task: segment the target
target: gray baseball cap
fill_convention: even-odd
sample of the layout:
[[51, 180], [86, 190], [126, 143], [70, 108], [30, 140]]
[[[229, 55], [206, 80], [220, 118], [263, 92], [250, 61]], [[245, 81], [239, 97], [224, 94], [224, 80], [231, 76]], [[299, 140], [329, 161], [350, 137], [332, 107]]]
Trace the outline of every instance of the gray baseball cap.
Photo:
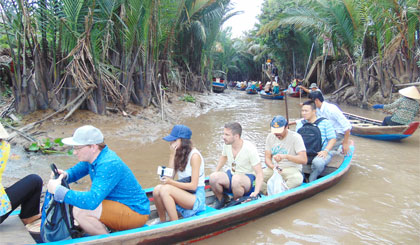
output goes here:
[[62, 142], [67, 145], [88, 145], [99, 144], [104, 142], [104, 138], [102, 132], [97, 128], [93, 126], [89, 125], [85, 125], [76, 129], [73, 135], [73, 137], [70, 137], [62, 139]]
[[312, 83], [309, 88], [311, 89], [314, 88], [318, 88], [317, 84], [316, 83]]

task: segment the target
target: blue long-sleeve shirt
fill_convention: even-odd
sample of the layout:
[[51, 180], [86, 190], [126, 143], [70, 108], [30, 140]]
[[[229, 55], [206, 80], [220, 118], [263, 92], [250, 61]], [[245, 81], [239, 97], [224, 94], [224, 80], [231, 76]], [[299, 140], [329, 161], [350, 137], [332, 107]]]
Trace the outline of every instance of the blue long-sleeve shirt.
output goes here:
[[95, 210], [104, 199], [119, 202], [129, 207], [133, 210], [143, 215], [150, 214], [150, 203], [144, 191], [127, 165], [111, 150], [106, 146], [91, 165], [89, 162], [80, 162], [66, 171], [68, 175], [67, 179], [69, 183], [74, 182], [89, 174], [92, 181], [92, 185], [89, 191], [85, 192], [80, 191], [70, 190], [62, 186], [58, 186], [55, 192], [54, 198], [58, 201], [62, 201], [82, 209]]

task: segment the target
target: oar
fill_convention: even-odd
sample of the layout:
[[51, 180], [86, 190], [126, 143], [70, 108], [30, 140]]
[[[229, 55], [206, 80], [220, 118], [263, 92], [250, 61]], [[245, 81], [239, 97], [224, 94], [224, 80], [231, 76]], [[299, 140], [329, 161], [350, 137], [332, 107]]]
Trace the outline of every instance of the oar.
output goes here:
[[302, 104], [301, 99], [302, 92], [301, 94], [302, 87], [301, 89], [300, 87], [299, 92], [299, 100], [300, 104]]
[[288, 98], [287, 93], [286, 91], [284, 94], [285, 101], [286, 113], [286, 119], [289, 124], [288, 109], [287, 96]]

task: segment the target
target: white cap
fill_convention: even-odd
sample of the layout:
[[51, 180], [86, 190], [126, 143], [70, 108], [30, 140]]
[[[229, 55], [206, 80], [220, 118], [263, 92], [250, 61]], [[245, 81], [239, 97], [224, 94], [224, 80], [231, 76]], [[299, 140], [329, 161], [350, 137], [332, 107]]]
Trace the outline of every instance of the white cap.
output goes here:
[[103, 135], [99, 129], [90, 125], [86, 125], [81, 127], [77, 128], [73, 135], [73, 137], [70, 137], [62, 139], [62, 142], [67, 145], [88, 145], [99, 144], [104, 142], [104, 138]]

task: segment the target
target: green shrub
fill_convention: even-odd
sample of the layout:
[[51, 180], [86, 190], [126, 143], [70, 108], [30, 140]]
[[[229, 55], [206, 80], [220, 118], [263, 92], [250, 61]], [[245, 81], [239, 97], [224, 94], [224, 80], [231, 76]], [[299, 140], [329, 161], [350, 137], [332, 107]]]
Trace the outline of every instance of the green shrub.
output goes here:
[[191, 103], [195, 103], [196, 99], [191, 95], [187, 94], [188, 95], [183, 95], [185, 96], [181, 98], [182, 101], [191, 102]]

